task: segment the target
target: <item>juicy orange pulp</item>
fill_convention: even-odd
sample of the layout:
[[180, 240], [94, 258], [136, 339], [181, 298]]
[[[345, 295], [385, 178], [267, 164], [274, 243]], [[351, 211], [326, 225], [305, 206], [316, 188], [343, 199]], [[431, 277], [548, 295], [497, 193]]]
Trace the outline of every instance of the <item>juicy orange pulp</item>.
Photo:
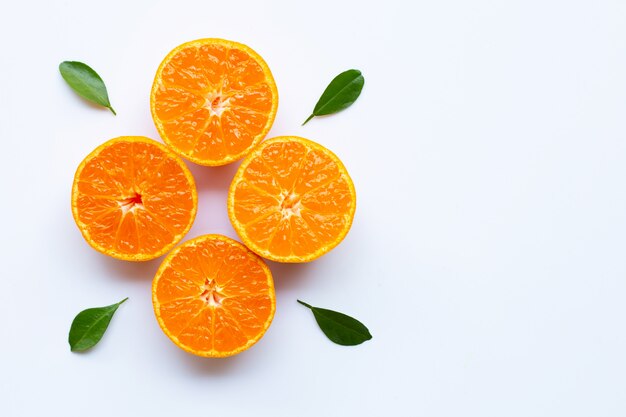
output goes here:
[[229, 216], [234, 228], [247, 246], [262, 257], [281, 262], [307, 262], [322, 256], [340, 243], [350, 229], [356, 206], [356, 194], [351, 178], [341, 161], [331, 151], [312, 141], [298, 137], [276, 137], [260, 144], [241, 164], [229, 190], [228, 205]]
[[154, 310], [159, 324], [168, 337], [179, 347], [193, 354], [210, 357], [221, 357], [234, 355], [250, 347], [261, 338], [271, 323], [275, 309], [275, 294], [271, 272], [263, 260], [239, 243], [227, 237], [218, 235], [205, 235], [187, 242], [173, 250], [163, 262], [154, 279], [152, 290]]
[[144, 137], [119, 137], [102, 144], [84, 159], [77, 169], [72, 190], [72, 212], [75, 220], [86, 241], [98, 251], [119, 259], [138, 261], [153, 259], [165, 253], [183, 238], [192, 225], [197, 209], [197, 195], [194, 181], [184, 162], [160, 143]]
[[250, 149], [264, 138], [272, 126], [278, 106], [278, 94], [273, 77], [266, 63], [257, 53], [245, 45], [221, 39], [201, 39], [180, 45], [168, 54], [159, 67], [154, 80], [151, 96], [151, 110], [156, 127], [164, 141], [178, 154], [196, 163], [204, 165], [223, 165], [243, 157]]

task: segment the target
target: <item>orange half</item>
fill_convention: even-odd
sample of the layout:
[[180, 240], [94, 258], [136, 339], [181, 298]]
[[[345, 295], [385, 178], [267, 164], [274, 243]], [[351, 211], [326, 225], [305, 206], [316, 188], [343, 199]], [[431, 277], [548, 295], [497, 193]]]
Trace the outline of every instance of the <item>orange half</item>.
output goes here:
[[235, 355], [249, 348], [262, 337], [270, 325], [274, 315], [276, 303], [274, 287], [271, 273], [264, 261], [240, 243], [222, 235], [205, 235], [187, 242], [173, 250], [164, 261], [157, 272], [152, 285], [153, 306], [158, 323], [164, 332], [178, 347], [192, 354], [208, 357], [223, 357]]
[[241, 164], [229, 189], [228, 202], [228, 213], [234, 228], [246, 245], [256, 253], [268, 259], [280, 262], [307, 262], [318, 258], [332, 249], [342, 241], [351, 227], [356, 207], [356, 195], [353, 183], [346, 169], [338, 157], [326, 148], [312, 141], [300, 137], [288, 136], [269, 139], [255, 148]]
[[267, 135], [274, 121], [278, 104], [278, 94], [275, 82], [269, 68], [261, 56], [246, 45], [221, 39], [199, 39], [180, 45], [169, 53], [158, 68], [153, 85], [150, 100], [152, 116], [160, 136], [179, 155], [198, 164], [212, 166], [223, 165], [241, 158]]
[[160, 256], [177, 244], [190, 229], [197, 211], [197, 194], [193, 178], [182, 160], [160, 143], [144, 137], [119, 137], [100, 145], [81, 162], [75, 174], [72, 190], [71, 204], [73, 217], [84, 238], [95, 250], [119, 259], [137, 261], [149, 260]]

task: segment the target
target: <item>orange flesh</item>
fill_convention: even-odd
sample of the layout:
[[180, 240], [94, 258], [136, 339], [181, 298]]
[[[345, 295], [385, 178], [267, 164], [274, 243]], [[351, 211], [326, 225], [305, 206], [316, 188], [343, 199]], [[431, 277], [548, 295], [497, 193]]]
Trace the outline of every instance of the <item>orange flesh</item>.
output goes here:
[[145, 260], [158, 257], [178, 242], [190, 228], [195, 216], [197, 201], [195, 186], [191, 175], [180, 159], [156, 142], [147, 138], [135, 137], [121, 137], [105, 143], [88, 156], [78, 168], [75, 178], [72, 197], [72, 208], [75, 219], [86, 240], [97, 250], [120, 259], [133, 260]]
[[317, 258], [336, 246], [345, 236], [351, 225], [356, 205], [356, 197], [352, 182], [345, 168], [334, 154], [316, 143], [297, 137], [279, 137], [264, 142], [243, 162], [231, 186], [229, 194], [229, 215], [235, 228], [248, 247], [262, 256], [279, 262], [306, 262]]
[[271, 272], [261, 259], [242, 245], [227, 237], [216, 235], [205, 235], [188, 242], [173, 251], [162, 264], [153, 281], [153, 304], [159, 324], [170, 339], [181, 348], [196, 355], [216, 357], [233, 355], [249, 347], [261, 338], [271, 323], [275, 309], [275, 296]]
[[260, 56], [244, 45], [219, 39], [205, 39], [187, 43], [178, 47], [166, 57], [156, 74], [151, 97], [152, 115], [158, 130], [164, 140], [179, 154], [197, 163], [205, 165], [222, 165], [242, 157], [253, 146], [263, 139], [271, 127], [276, 113], [278, 94], [271, 72]]

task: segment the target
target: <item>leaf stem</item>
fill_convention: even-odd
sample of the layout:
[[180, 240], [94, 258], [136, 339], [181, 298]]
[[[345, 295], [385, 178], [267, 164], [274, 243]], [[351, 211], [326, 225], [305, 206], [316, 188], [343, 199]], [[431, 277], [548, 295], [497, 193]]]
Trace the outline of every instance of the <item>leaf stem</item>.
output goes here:
[[308, 122], [314, 117], [315, 117], [315, 114], [311, 114], [304, 122], [302, 125], [303, 126]]
[[130, 298], [126, 297], [126, 298], [122, 300], [117, 304], [120, 305], [122, 304]]
[[305, 306], [310, 309], [314, 309], [312, 308], [314, 307], [300, 300], [297, 300], [297, 302]]
[[116, 113], [112, 106], [109, 106], [108, 108], [115, 116], [116, 114]]

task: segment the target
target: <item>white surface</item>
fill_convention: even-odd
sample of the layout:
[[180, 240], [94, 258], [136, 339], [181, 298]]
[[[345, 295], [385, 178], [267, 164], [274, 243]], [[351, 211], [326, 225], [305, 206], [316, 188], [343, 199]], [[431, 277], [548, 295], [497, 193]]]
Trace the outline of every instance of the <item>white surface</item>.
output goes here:
[[[622, 1], [489, 1], [384, 2], [202, 1], [195, 2], [5, 2], [0, 18], [0, 136], [4, 145], [2, 165], [3, 270], [0, 297], [0, 416], [266, 415], [271, 416], [625, 416], [626, 340], [626, 262], [626, 4]], [[149, 113], [149, 91], [156, 66], [172, 47], [199, 37], [222, 37], [247, 43], [267, 59], [279, 86], [280, 106], [271, 135], [304, 135], [329, 147], [343, 159], [357, 186], [358, 206], [354, 225], [346, 240], [327, 256], [309, 265], [271, 265], [279, 296], [275, 320], [263, 340], [250, 350], [229, 360], [206, 360], [183, 353], [163, 335], [152, 314], [149, 283], [161, 260], [135, 265], [98, 255], [84, 242], [70, 215], [70, 189], [75, 168], [86, 154], [108, 138], [128, 134], [158, 138]], [[192, 166], [200, 191], [199, 214], [188, 238], [211, 232], [235, 236], [225, 213], [226, 190], [236, 165], [215, 169]], [[359, 101], [345, 112], [300, 126], [331, 77], [350, 67], [362, 69], [367, 83]], [[295, 302], [296, 298], [354, 315], [369, 326], [374, 340], [353, 349], [327, 342], [307, 310]], [[131, 299], [120, 308], [101, 344], [86, 354], [71, 354], [66, 341], [71, 319], [83, 308], [109, 304], [127, 296]], [[85, 103], [71, 91], [58, 74], [57, 65], [67, 59], [86, 61], [103, 76], [118, 117]]]

